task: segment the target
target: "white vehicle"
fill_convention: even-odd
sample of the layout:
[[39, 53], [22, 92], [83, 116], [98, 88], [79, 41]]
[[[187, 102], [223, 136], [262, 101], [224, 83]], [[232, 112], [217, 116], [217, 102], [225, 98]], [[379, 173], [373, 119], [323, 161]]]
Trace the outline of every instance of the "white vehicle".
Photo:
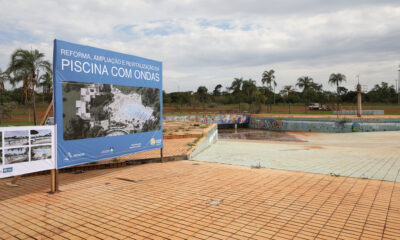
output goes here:
[[309, 110], [320, 110], [320, 104], [318, 103], [312, 103], [308, 106], [309, 108]]

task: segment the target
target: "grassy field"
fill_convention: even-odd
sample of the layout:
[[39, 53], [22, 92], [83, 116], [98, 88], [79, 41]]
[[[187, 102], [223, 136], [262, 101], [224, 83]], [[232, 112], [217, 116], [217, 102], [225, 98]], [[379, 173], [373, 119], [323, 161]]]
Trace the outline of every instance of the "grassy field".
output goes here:
[[[217, 113], [239, 113], [239, 105], [237, 104], [224, 105], [208, 104], [204, 106], [181, 106], [177, 104], [164, 104], [164, 108], [163, 115], [193, 115], [197, 114], [201, 115], [207, 112], [208, 114]], [[27, 106], [21, 105], [11, 113], [11, 118], [3, 118], [1, 122], [0, 126], [23, 126], [34, 125], [33, 116], [33, 109], [31, 105]], [[384, 110], [386, 115], [400, 115], [400, 105], [396, 104], [363, 104], [363, 110]], [[310, 111], [304, 108], [304, 104], [290, 104], [290, 114], [328, 115], [333, 115], [332, 111]], [[272, 105], [272, 111], [268, 113], [266, 105], [262, 106], [261, 113], [280, 114], [289, 114], [289, 104], [280, 104]], [[49, 104], [40, 102], [36, 106], [37, 124], [39, 124]], [[340, 109], [351, 110], [356, 110], [355, 104], [343, 104]], [[248, 104], [242, 103], [241, 106], [242, 113], [249, 113], [251, 108]], [[67, 104], [70, 108], [74, 108], [74, 104]], [[49, 116], [53, 116], [53, 112], [51, 112]]]
[[[34, 120], [33, 107], [30, 105], [19, 105], [16, 109], [12, 111], [11, 116], [10, 118], [5, 118], [7, 117], [3, 116], [0, 126], [4, 127], [7, 126], [27, 126], [34, 125]], [[37, 125], [39, 125], [49, 105], [49, 103], [40, 102], [36, 103], [36, 117]], [[53, 116], [53, 112], [51, 112], [49, 116]]]
[[[222, 105], [210, 104], [202, 106], [181, 106], [177, 104], [164, 104], [164, 115], [177, 115], [200, 114], [204, 114], [204, 112], [211, 113], [234, 113], [239, 112], [239, 104]], [[332, 111], [311, 111], [305, 108], [303, 104], [289, 104], [291, 105], [280, 103], [281, 104], [271, 105], [271, 111], [268, 111], [268, 106], [266, 105], [262, 106], [260, 113], [283, 114], [299, 114], [322, 115], [328, 115], [333, 114]], [[400, 105], [396, 104], [363, 104], [363, 110], [384, 110], [386, 115], [400, 115]], [[242, 113], [247, 113], [251, 112], [251, 105], [242, 102], [240, 108]], [[343, 104], [339, 109], [346, 110], [356, 110], [356, 104]]]

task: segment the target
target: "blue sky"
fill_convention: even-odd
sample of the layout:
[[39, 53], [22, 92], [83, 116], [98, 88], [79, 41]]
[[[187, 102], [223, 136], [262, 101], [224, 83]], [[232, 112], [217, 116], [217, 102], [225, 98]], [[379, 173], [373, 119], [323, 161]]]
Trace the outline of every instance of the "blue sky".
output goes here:
[[24, 137], [28, 138], [29, 136], [29, 131], [27, 130], [24, 130], [20, 131], [5, 131], [4, 134], [4, 138], [13, 137]]
[[53, 38], [112, 50], [158, 60], [163, 62], [163, 83], [165, 91], [190, 90], [195, 91], [198, 85], [204, 85], [211, 91], [218, 83], [227, 88], [235, 77], [251, 78], [261, 84], [261, 76], [263, 71], [275, 68], [278, 91], [285, 85], [295, 85], [297, 78], [305, 75], [313, 77], [316, 82], [323, 84], [325, 89], [334, 89], [327, 84], [330, 73], [340, 72], [347, 76], [346, 88], [354, 89], [358, 74], [362, 83], [371, 89], [374, 85], [383, 81], [393, 84], [398, 77], [400, 61], [400, 1], [390, 0], [359, 0], [345, 1], [301, 0], [297, 1], [281, 0], [256, 1], [252, 0], [212, 1], [208, 0], [198, 1], [193, 0], [169, 1], [148, 0], [126, 1], [73, 1], [47, 0], [38, 1], [16, 0], [10, 1], [0, 0], [0, 68], [4, 70], [7, 66], [11, 52], [18, 48], [30, 49], [36, 48], [45, 53], [48, 59], [52, 60]]

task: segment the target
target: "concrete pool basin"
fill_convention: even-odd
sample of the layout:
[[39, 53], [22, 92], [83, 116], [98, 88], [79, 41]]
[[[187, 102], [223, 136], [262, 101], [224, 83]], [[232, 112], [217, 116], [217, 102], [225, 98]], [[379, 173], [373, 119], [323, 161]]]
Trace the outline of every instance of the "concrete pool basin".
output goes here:
[[400, 182], [399, 172], [400, 168], [400, 133], [395, 131], [387, 132], [332, 133], [277, 132], [272, 134], [267, 131], [247, 129], [237, 133], [219, 133], [219, 140], [212, 146], [195, 156], [193, 160], [209, 162], [214, 162], [235, 165], [306, 172], [313, 173], [329, 174], [335, 176], [343, 176], [383, 180]]

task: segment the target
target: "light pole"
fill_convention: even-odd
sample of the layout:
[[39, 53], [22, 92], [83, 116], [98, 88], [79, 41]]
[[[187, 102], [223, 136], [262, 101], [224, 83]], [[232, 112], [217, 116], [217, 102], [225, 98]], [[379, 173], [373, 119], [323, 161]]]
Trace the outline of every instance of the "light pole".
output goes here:
[[[34, 117], [34, 123], [35, 127], [37, 125], [36, 118], [36, 105], [35, 100], [36, 102], [35, 97], [35, 83], [33, 82], [32, 81], [33, 99], [33, 105], [34, 113], [33, 111]], [[39, 77], [39, 69], [37, 69], [36, 74], [36, 82], [37, 84]]]
[[399, 73], [398, 80], [397, 88], [398, 98], [398, 104], [400, 104], [400, 64], [399, 66], [399, 70], [398, 68]]

